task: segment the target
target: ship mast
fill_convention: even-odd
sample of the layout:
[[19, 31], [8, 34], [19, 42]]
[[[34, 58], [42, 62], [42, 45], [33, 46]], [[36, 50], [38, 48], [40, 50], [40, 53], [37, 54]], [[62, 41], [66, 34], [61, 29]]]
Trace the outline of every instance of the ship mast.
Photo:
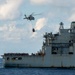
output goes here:
[[64, 25], [63, 27], [64, 23], [62, 22], [60, 22], [60, 26], [59, 29], [64, 29]]

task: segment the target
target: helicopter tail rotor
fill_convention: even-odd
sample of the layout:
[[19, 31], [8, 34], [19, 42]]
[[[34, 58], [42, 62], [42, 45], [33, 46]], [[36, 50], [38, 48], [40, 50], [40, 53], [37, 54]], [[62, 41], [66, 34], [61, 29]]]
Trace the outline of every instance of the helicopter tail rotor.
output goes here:
[[24, 16], [26, 16], [22, 19], [27, 19], [26, 13]]

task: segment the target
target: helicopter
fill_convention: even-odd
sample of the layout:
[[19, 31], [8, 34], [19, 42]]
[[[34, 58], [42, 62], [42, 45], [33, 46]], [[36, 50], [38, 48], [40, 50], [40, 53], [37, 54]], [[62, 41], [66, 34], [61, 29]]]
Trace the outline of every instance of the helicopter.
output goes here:
[[35, 20], [35, 19], [32, 14], [27, 17], [26, 14], [24, 19], [26, 19], [32, 21], [30, 20]]
[[40, 14], [35, 14], [33, 13], [28, 16], [26, 14], [23, 16], [26, 16], [22, 19], [26, 19], [32, 21], [30, 20], [35, 20], [35, 17], [33, 16], [38, 15]]

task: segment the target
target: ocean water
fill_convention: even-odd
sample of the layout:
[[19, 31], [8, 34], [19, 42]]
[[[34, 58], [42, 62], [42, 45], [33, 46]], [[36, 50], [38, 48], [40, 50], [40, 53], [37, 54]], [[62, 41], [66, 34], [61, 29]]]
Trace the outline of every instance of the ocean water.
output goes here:
[[64, 69], [50, 68], [4, 68], [3, 66], [3, 62], [1, 58], [0, 60], [0, 75], [75, 75], [75, 69]]

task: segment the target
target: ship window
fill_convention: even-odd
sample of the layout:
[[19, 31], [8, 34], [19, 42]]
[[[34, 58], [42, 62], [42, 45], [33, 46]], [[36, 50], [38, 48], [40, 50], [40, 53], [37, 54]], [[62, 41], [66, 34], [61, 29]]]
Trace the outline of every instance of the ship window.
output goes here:
[[7, 57], [7, 60], [9, 60], [9, 57]]
[[58, 48], [56, 47], [52, 47], [52, 54], [57, 54], [57, 52]]
[[16, 60], [16, 57], [13, 57], [12, 60]]
[[75, 30], [75, 27], [74, 28]]
[[73, 52], [69, 52], [69, 54], [73, 54]]
[[22, 60], [22, 57], [19, 57], [18, 60]]
[[57, 54], [57, 52], [52, 52], [52, 54]]

